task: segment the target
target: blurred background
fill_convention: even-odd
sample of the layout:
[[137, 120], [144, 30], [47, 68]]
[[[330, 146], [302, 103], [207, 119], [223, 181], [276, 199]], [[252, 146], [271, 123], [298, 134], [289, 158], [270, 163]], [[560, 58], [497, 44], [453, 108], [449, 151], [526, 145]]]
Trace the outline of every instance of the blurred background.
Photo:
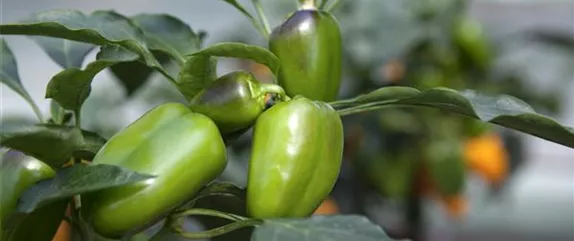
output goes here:
[[[574, 240], [574, 150], [537, 138], [435, 110], [397, 108], [344, 118], [345, 132], [345, 158], [340, 178], [331, 196], [317, 212], [321, 214], [354, 213], [365, 215], [385, 229], [392, 237], [434, 241], [466, 241], [531, 240], [560, 241]], [[574, 126], [574, 2], [570, 0], [538, 1], [487, 0], [477, 1], [439, 0], [342, 0], [334, 13], [341, 25], [344, 42], [344, 78], [340, 98], [350, 97], [385, 86], [404, 85], [424, 89], [441, 86], [457, 89], [474, 89], [493, 94], [510, 94], [526, 101], [539, 112], [553, 117], [565, 125]], [[86, 13], [96, 10], [114, 10], [127, 16], [143, 13], [169, 13], [188, 23], [194, 31], [207, 31], [204, 46], [223, 41], [235, 41], [266, 46], [264, 41], [243, 15], [223, 1], [203, 0], [175, 0], [167, 1], [133, 0], [116, 1], [26, 0], [1, 0], [0, 5], [0, 22], [5, 23], [15, 22], [37, 11], [65, 8], [77, 9]], [[154, 106], [165, 101], [185, 101], [167, 81], [154, 74], [139, 87], [128, 91], [111, 71], [104, 71], [94, 79], [92, 92], [82, 111], [82, 127], [109, 137]], [[50, 101], [43, 98], [49, 78], [61, 70], [33, 40], [19, 36], [5, 36], [18, 62], [20, 78], [45, 115], [49, 115]], [[35, 122], [34, 113], [20, 97], [5, 86], [0, 86], [2, 128]], [[244, 186], [249, 155], [250, 133], [246, 133], [229, 151], [230, 163], [222, 178]], [[219, 75], [242, 68], [253, 71], [261, 81], [271, 81], [267, 69], [251, 62], [225, 58], [218, 66]], [[265, 10], [272, 26], [277, 26], [285, 16], [295, 9], [294, 1], [263, 1]], [[86, 59], [86, 64], [95, 57], [95, 50]], [[250, 8], [250, 1], [239, 1]]]

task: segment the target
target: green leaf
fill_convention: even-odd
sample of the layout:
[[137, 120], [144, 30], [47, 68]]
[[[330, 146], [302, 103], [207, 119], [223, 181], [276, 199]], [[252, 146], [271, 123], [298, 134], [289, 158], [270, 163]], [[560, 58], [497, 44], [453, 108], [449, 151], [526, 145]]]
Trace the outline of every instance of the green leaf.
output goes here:
[[52, 123], [61, 125], [62, 124], [67, 124], [67, 122], [72, 119], [71, 118], [72, 113], [67, 111], [59, 105], [56, 101], [52, 100], [50, 106], [50, 110]]
[[198, 93], [204, 88], [217, 78], [216, 71], [217, 65], [217, 61], [214, 57], [199, 55], [201, 56], [193, 56], [188, 58], [183, 67], [179, 73], [177, 81], [177, 85], [178, 89], [185, 97], [189, 101]]
[[[162, 66], [168, 64], [171, 60], [175, 60], [180, 66], [184, 64], [185, 60], [185, 55], [191, 54], [199, 50], [202, 42], [200, 36], [196, 35], [189, 26], [177, 18], [166, 14], [142, 14], [131, 17], [132, 21], [142, 29], [149, 48]], [[110, 68], [113, 73], [125, 87], [128, 96], [132, 95], [138, 88], [144, 84], [152, 73], [153, 69], [147, 66], [139, 60], [135, 61], [118, 63]]]
[[91, 132], [81, 130], [75, 127], [50, 124], [40, 124], [38, 125], [28, 126], [7, 130], [0, 130], [0, 145], [17, 150], [43, 161], [54, 168], [59, 168], [73, 156], [77, 156], [86, 159], [91, 159], [100, 148], [105, 144], [106, 140]]
[[140, 56], [147, 65], [159, 71], [164, 75], [169, 76], [165, 69], [161, 66], [150, 51], [145, 41], [145, 37], [141, 29], [134, 24], [131, 20], [113, 11], [96, 11], [89, 15], [86, 15], [76, 10], [52, 10], [37, 13], [31, 17], [19, 23], [4, 24], [0, 26], [0, 34], [9, 35], [23, 35], [40, 36], [60, 38], [103, 46], [104, 45], [116, 44], [136, 53]]
[[397, 99], [411, 97], [416, 95], [420, 93], [420, 91], [416, 89], [409, 87], [405, 87], [398, 86], [394, 87], [380, 88], [371, 92], [364, 94], [358, 96], [354, 98], [346, 100], [341, 100], [328, 103], [335, 108], [340, 108], [346, 106], [355, 106], [372, 102], [376, 102], [378, 103], [386, 101], [393, 101]]
[[16, 61], [13, 54], [11, 50], [3, 38], [0, 38], [0, 63], [1, 67], [0, 72], [0, 82], [6, 85], [25, 99], [30, 105], [40, 120], [42, 120], [42, 116], [40, 110], [34, 102], [29, 94], [22, 84], [19, 75]]
[[83, 141], [77, 145], [76, 149], [73, 153], [74, 158], [79, 158], [83, 160], [92, 160], [97, 152], [98, 152], [107, 141], [106, 139], [97, 134], [93, 132], [86, 131], [82, 130], [83, 137]]
[[483, 121], [490, 122], [505, 127], [520, 131], [543, 139], [574, 148], [574, 132], [563, 126], [551, 118], [543, 115], [537, 114], [529, 105], [514, 97], [506, 95], [494, 96], [486, 95], [470, 90], [459, 92], [445, 88], [437, 88], [423, 92], [417, 96], [399, 102], [414, 105], [423, 105], [442, 109], [477, 118]]
[[10, 226], [16, 226], [14, 227], [9, 227], [8, 230], [3, 230], [3, 234], [6, 241], [52, 241], [52, 237], [57, 233], [65, 215], [66, 209], [68, 206], [69, 200], [60, 200], [60, 201], [52, 203], [36, 210], [33, 212], [28, 214], [20, 213], [16, 213], [9, 218]]
[[28, 93], [23, 86], [20, 80], [18, 72], [17, 65], [16, 61], [12, 52], [3, 38], [0, 38], [1, 62], [2, 68], [0, 69], [1, 73], [0, 74], [1, 78], [0, 81], [5, 84], [10, 88], [25, 98], [30, 98]]
[[265, 65], [275, 74], [277, 74], [279, 67], [279, 59], [271, 52], [263, 47], [234, 42], [224, 42], [212, 45], [200, 51], [193, 54], [194, 56], [203, 55], [207, 56], [226, 57], [249, 59], [261, 64]]
[[[245, 200], [245, 189], [236, 186], [229, 182], [213, 182], [199, 192], [191, 203], [194, 208], [200, 208], [211, 209], [243, 216], [247, 216]], [[250, 240], [253, 227], [247, 227], [228, 233], [211, 238], [210, 240], [217, 241], [225, 241]], [[232, 221], [216, 217], [206, 216], [195, 216], [194, 219], [198, 222], [206, 229], [212, 229], [233, 223]]]
[[[150, 76], [154, 70], [138, 60], [134, 61], [120, 62], [111, 66], [109, 69], [125, 88], [127, 96], [133, 95], [139, 88], [145, 84]], [[161, 52], [156, 51], [152, 51], [162, 66], [169, 63], [171, 59], [168, 55]]]
[[[574, 133], [571, 128], [563, 126], [551, 118], [543, 115], [537, 114], [529, 105], [514, 97], [507, 95], [494, 96], [482, 94], [472, 90], [458, 91], [442, 87], [434, 88], [421, 92], [413, 88], [409, 91], [403, 87], [384, 87], [385, 91], [380, 89], [373, 92], [387, 93], [383, 95], [367, 94], [369, 101], [367, 104], [358, 97], [353, 99], [331, 102], [338, 110], [341, 115], [345, 115], [375, 110], [395, 105], [404, 106], [422, 106], [435, 108], [464, 115], [536, 136], [543, 139], [574, 148]], [[394, 96], [391, 94], [393, 91], [402, 92]]]
[[50, 107], [50, 111], [52, 118], [53, 122], [56, 124], [62, 124], [64, 119], [65, 110], [55, 101], [52, 100], [51, 103]]
[[91, 90], [91, 83], [94, 77], [102, 70], [119, 62], [132, 61], [139, 57], [135, 54], [126, 50], [117, 45], [106, 45], [108, 46], [103, 46], [97, 56], [97, 60], [89, 64], [85, 69], [73, 68], [69, 68], [62, 71], [53, 77], [48, 84], [46, 92], [46, 98], [51, 98], [57, 101], [63, 108], [75, 111], [79, 111], [82, 105], [89, 95]]
[[255, 228], [252, 239], [254, 241], [281, 241], [304, 240], [310, 240], [319, 241], [323, 240], [336, 241], [346, 241], [350, 240], [357, 241], [391, 241], [392, 239], [385, 233], [381, 227], [370, 222], [366, 217], [353, 215], [334, 215], [330, 216], [315, 216], [308, 218], [294, 219], [278, 219], [264, 220], [263, 224]]
[[185, 96], [187, 100], [191, 100], [196, 94], [217, 78], [216, 73], [216, 59], [212, 57], [233, 57], [250, 59], [267, 66], [275, 73], [277, 72], [279, 67], [277, 57], [267, 49], [257, 46], [231, 42], [233, 43], [221, 43], [213, 45], [189, 56], [179, 74], [177, 81], [177, 86], [181, 93]]
[[160, 51], [170, 55], [173, 58], [182, 66], [185, 61], [184, 56], [195, 52], [199, 50], [201, 45], [201, 39], [192, 30], [188, 25], [179, 19], [173, 16], [165, 14], [140, 14], [130, 18], [143, 30], [149, 49]]
[[27, 189], [22, 195], [17, 209], [20, 212], [29, 213], [48, 204], [78, 195], [99, 190], [121, 186], [147, 180], [156, 177], [148, 174], [134, 172], [125, 168], [113, 165], [99, 164], [76, 164], [76, 165], [58, 170], [54, 178], [41, 181]]
[[360, 103], [366, 103], [374, 101], [379, 101], [383, 99], [391, 99], [402, 98], [412, 96], [418, 93], [417, 89], [413, 89], [408, 87], [396, 87], [391, 90], [387, 88], [380, 88], [367, 94], [357, 97], [356, 101]]
[[29, 37], [36, 41], [41, 48], [48, 54], [50, 58], [63, 68], [69, 68], [73, 67], [80, 68], [82, 65], [85, 57], [94, 47], [94, 45], [75, 41], [50, 37], [36, 36]]
[[37, 120], [34, 119], [27, 116], [15, 115], [3, 115], [0, 120], [2, 130], [8, 130], [17, 129], [23, 127], [37, 124]]

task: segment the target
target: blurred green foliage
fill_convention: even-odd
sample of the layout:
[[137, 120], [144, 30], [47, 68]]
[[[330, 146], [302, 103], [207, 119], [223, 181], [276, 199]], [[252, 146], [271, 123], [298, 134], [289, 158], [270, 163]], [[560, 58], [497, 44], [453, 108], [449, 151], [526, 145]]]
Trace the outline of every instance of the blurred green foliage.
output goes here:
[[[539, 112], [552, 115], [558, 114], [562, 108], [560, 100], [565, 93], [561, 85], [553, 86], [550, 91], [539, 91], [528, 83], [527, 66], [516, 68], [503, 62], [505, 50], [514, 42], [525, 44], [525, 39], [570, 52], [574, 51], [574, 37], [564, 32], [533, 29], [511, 38], [494, 39], [480, 22], [469, 15], [468, 0], [374, 0], [342, 1], [334, 13], [341, 25], [344, 46], [343, 83], [339, 98], [351, 97], [385, 86], [405, 85], [423, 89], [442, 86], [458, 89], [473, 89], [488, 93], [505, 93], [519, 98], [529, 103]], [[484, 134], [498, 131], [489, 125], [467, 118], [437, 110], [394, 108], [345, 117], [345, 161], [339, 182], [333, 193], [343, 213], [366, 213], [369, 209], [361, 204], [366, 194], [356, 192], [375, 193], [386, 198], [412, 205], [413, 198], [423, 198], [422, 186], [435, 186], [440, 195], [455, 196], [464, 192], [465, 178], [469, 172], [464, 154], [466, 141]], [[153, 106], [166, 101], [185, 102], [174, 87], [157, 74], [152, 75], [140, 88], [116, 80], [113, 85], [94, 91], [85, 104], [82, 113], [84, 129], [96, 132], [107, 139], [133, 120], [130, 111], [142, 113]], [[229, 164], [222, 178], [245, 185], [251, 132], [247, 131], [229, 150]], [[500, 132], [509, 155], [507, 179], [522, 164], [522, 140], [513, 132]], [[266, 45], [260, 37], [245, 29], [253, 27], [245, 24], [245, 28], [231, 27], [222, 40]], [[276, 23], [296, 9], [292, 1], [269, 1], [268, 16], [274, 17]], [[270, 81], [259, 67], [251, 63], [238, 60], [230, 67], [235, 70], [244, 69], [252, 71], [263, 81]], [[35, 122], [24, 118], [3, 115], [2, 124], [6, 128]], [[407, 222], [416, 222], [416, 216], [412, 210], [405, 212]], [[147, 78], [149, 73], [144, 73], [141, 78]], [[119, 120], [111, 122], [110, 117]], [[407, 226], [418, 226], [412, 223]]]
[[[574, 50], [571, 37], [565, 37], [564, 33], [543, 31], [535, 29], [503, 39], [495, 39], [481, 22], [469, 15], [469, 1], [461, 0], [389, 0], [383, 1], [364, 0], [360, 1], [342, 1], [334, 13], [341, 25], [344, 49], [344, 79], [339, 98], [351, 97], [385, 86], [410, 86], [422, 89], [444, 86], [460, 90], [473, 89], [492, 94], [507, 94], [518, 97], [532, 105], [536, 110], [549, 115], [557, 115], [562, 107], [560, 101], [565, 93], [561, 85], [553, 86], [550, 91], [540, 91], [529, 84], [530, 78], [525, 71], [528, 66], [517, 68], [503, 61], [506, 51], [514, 42], [537, 41], [551, 47], [558, 47], [570, 51]], [[420, 190], [431, 187], [450, 215], [463, 215], [464, 210], [451, 201], [463, 195], [466, 178], [471, 172], [477, 172], [487, 179], [492, 174], [482, 172], [502, 172], [507, 181], [523, 162], [523, 142], [515, 132], [503, 132], [489, 125], [461, 116], [430, 109], [393, 108], [344, 118], [346, 138], [345, 145], [345, 155], [346, 163], [341, 174], [341, 180], [334, 192], [343, 212], [352, 213], [367, 213], [369, 208], [361, 205], [368, 194], [356, 192], [376, 193], [387, 199], [402, 202], [410, 209], [419, 204], [415, 203], [429, 194]], [[260, 38], [248, 35], [241, 29], [228, 33], [225, 40], [265, 45]], [[475, 150], [469, 150], [468, 142], [493, 133], [504, 142], [490, 141]], [[288, 3], [276, 3], [270, 13], [277, 16], [277, 22], [295, 9]], [[483, 152], [483, 161], [491, 166], [478, 168], [467, 157], [472, 152]], [[406, 210], [405, 214], [408, 227], [416, 228], [422, 217], [413, 214], [413, 210]], [[259, 67], [240, 61], [235, 67], [259, 72]], [[504, 186], [492, 180], [486, 180], [495, 191]], [[245, 153], [246, 149], [234, 148], [234, 153]], [[491, 161], [491, 155], [500, 155]]]

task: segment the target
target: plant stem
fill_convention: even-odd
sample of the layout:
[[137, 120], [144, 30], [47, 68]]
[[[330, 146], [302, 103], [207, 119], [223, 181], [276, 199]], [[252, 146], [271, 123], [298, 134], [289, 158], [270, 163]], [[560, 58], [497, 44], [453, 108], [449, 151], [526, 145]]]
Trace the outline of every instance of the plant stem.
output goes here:
[[345, 116], [365, 112], [377, 110], [389, 107], [393, 107], [389, 105], [375, 105], [373, 106], [363, 106], [355, 107], [347, 109], [342, 109], [344, 110], [337, 111], [340, 116]]
[[79, 128], [81, 128], [81, 109], [77, 109], [79, 110], [74, 111], [75, 122], [75, 126]]
[[336, 8], [341, 2], [340, 0], [332, 0], [331, 4], [327, 6], [326, 6], [324, 10], [328, 12], [329, 12]]
[[330, 0], [322, 0], [318, 8], [321, 9], [325, 9], [326, 6], [329, 1]]
[[316, 9], [315, 0], [299, 0], [300, 6], [299, 8], [302, 9]]
[[186, 238], [191, 239], [207, 239], [222, 235], [239, 229], [251, 226], [261, 225], [262, 221], [257, 219], [246, 219], [248, 220], [239, 221], [225, 225], [220, 227], [205, 231], [197, 232], [186, 232], [181, 229], [181, 227], [172, 227], [178, 234]]
[[41, 123], [44, 123], [44, 118], [38, 106], [28, 94], [25, 94], [24, 97], [25, 100], [29, 103], [33, 110], [36, 116]]
[[214, 210], [208, 209], [194, 208], [196, 209], [190, 209], [180, 212], [177, 213], [173, 215], [172, 216], [173, 219], [177, 219], [182, 218], [188, 216], [196, 215], [211, 216], [217, 217], [225, 219], [232, 221], [241, 221], [248, 220], [248, 218], [233, 214], [229, 213], [222, 212]]
[[285, 92], [283, 88], [281, 86], [274, 84], [261, 84], [260, 87], [261, 92], [265, 94], [276, 94], [280, 101], [287, 101], [291, 99]]
[[340, 100], [327, 103], [332, 106], [330, 107], [337, 108], [341, 107], [351, 104], [356, 101], [354, 97], [353, 99]]
[[[256, 219], [252, 219], [229, 213], [227, 213], [215, 210], [207, 209], [195, 208], [197, 209], [191, 209], [180, 212], [174, 214], [169, 216], [165, 227], [169, 227], [176, 233], [183, 237], [191, 239], [202, 239], [211, 238], [225, 234], [232, 231], [250, 226], [258, 225], [262, 223], [262, 220]], [[188, 232], [184, 231], [181, 221], [187, 216], [191, 216], [192, 215], [200, 215], [217, 217], [229, 220], [234, 222], [220, 227], [205, 231], [197, 232]]]
[[[80, 210], [75, 207], [76, 205], [73, 206], [71, 206], [71, 216], [72, 222], [76, 225], [74, 225], [78, 230], [78, 232], [80, 236], [80, 240], [85, 241], [91, 241], [88, 231], [82, 221], [80, 214]], [[76, 203], [75, 199], [74, 201], [74, 205]]]
[[250, 21], [260, 34], [266, 38], [268, 37], [268, 32], [266, 32], [264, 27], [261, 23], [257, 22], [253, 16], [248, 12], [238, 3], [235, 2], [225, 1], [229, 3], [242, 13], [245, 17], [247, 17], [249, 21]]
[[419, 193], [421, 182], [419, 179], [420, 175], [420, 167], [418, 167], [416, 171], [414, 176], [411, 181], [411, 189], [408, 198], [407, 202], [406, 219], [409, 225], [408, 238], [414, 241], [424, 241], [424, 222], [425, 222], [424, 218], [422, 201]]
[[261, 29], [262, 27], [262, 33], [265, 38], [268, 38], [270, 33], [271, 33], [271, 30], [261, 4], [260, 0], [251, 0], [252, 3], [255, 9], [256, 9], [257, 15], [259, 19], [259, 25]]
[[[385, 100], [387, 101], [372, 102], [360, 105], [350, 106], [345, 108], [339, 109], [337, 109], [337, 111], [341, 116], [371, 111], [384, 108], [386, 107], [395, 106], [393, 107], [405, 106], [401, 104], [395, 104], [396, 100]], [[334, 105], [337, 106], [339, 105]]]
[[158, 67], [157, 65], [154, 69], [157, 71], [165, 77], [173, 84], [177, 87], [177, 83], [173, 76], [170, 75], [158, 62]]

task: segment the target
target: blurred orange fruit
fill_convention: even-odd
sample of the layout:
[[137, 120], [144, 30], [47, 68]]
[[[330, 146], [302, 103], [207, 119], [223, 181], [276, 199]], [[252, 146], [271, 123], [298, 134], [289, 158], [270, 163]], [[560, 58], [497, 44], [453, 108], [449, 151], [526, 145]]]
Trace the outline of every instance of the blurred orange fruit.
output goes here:
[[423, 196], [430, 195], [434, 194], [435, 188], [430, 177], [426, 166], [422, 164], [422, 169], [419, 174], [418, 181], [418, 191], [419, 195]]
[[404, 63], [399, 60], [395, 59], [389, 61], [381, 67], [381, 72], [385, 79], [393, 83], [399, 82], [404, 76], [405, 74], [405, 67]]
[[272, 74], [268, 67], [262, 64], [253, 61], [249, 61], [249, 63], [248, 68], [250, 72], [252, 72], [257, 79], [262, 82], [270, 82], [272, 79]]
[[354, 160], [355, 155], [360, 151], [360, 148], [363, 142], [364, 136], [364, 130], [363, 126], [359, 125], [353, 125], [346, 129], [346, 131], [344, 145], [344, 152], [343, 150], [344, 159], [350, 161]]
[[337, 204], [334, 200], [334, 199], [330, 197], [326, 199], [325, 199], [319, 207], [315, 210], [314, 215], [330, 215], [337, 214], [339, 213], [339, 209]]
[[441, 195], [436, 188], [429, 175], [424, 165], [421, 174], [420, 172], [419, 181], [419, 195], [423, 196], [427, 196], [434, 200], [438, 201], [445, 209], [449, 217], [456, 219], [461, 219], [467, 214], [468, 210], [468, 201], [465, 196], [461, 193], [449, 196], [445, 195]]
[[62, 221], [55, 235], [52, 240], [53, 241], [70, 241], [71, 239], [71, 233], [70, 226], [66, 221]]
[[[53, 241], [70, 241], [71, 239], [71, 229], [70, 224], [66, 221], [62, 221], [55, 235], [52, 240]], [[66, 211], [66, 216], [68, 216], [71, 214], [70, 207], [69, 205]]]
[[461, 194], [457, 194], [459, 195], [449, 196], [442, 196], [441, 199], [442, 203], [446, 210], [448, 215], [452, 218], [459, 219], [463, 217], [467, 213], [468, 209], [468, 200]]
[[465, 144], [464, 151], [465, 160], [469, 168], [477, 173], [491, 185], [499, 185], [506, 178], [508, 170], [508, 154], [505, 148], [501, 137], [495, 133], [486, 133], [482, 135], [468, 139]]
[[267, 94], [264, 99], [265, 104], [266, 103], [270, 101], [273, 96], [271, 94]]

